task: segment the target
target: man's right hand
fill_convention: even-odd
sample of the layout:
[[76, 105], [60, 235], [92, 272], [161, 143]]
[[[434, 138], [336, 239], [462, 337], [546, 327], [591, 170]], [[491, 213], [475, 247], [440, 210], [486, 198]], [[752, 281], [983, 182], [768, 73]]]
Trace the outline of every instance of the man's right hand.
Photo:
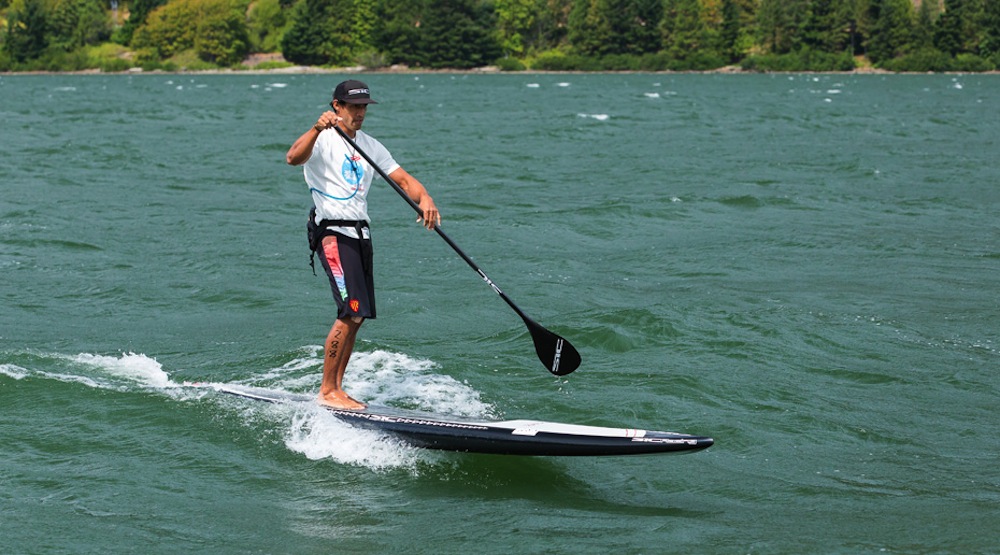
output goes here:
[[314, 126], [317, 131], [321, 131], [332, 128], [343, 119], [332, 111], [325, 111], [319, 118]]

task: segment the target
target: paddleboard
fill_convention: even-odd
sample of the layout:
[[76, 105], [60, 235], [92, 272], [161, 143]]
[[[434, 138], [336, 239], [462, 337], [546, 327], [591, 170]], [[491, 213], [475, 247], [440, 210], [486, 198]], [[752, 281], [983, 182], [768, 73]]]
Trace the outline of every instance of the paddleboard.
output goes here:
[[[411, 445], [422, 448], [473, 453], [538, 456], [603, 456], [666, 453], [686, 453], [705, 449], [713, 444], [713, 438], [670, 432], [602, 427], [532, 420], [484, 420], [432, 414], [386, 407], [370, 406], [364, 410], [346, 410], [323, 406], [339, 419], [359, 427], [378, 430], [390, 434]], [[229, 384], [199, 384], [223, 393], [257, 401], [275, 403], [316, 402], [315, 396]]]

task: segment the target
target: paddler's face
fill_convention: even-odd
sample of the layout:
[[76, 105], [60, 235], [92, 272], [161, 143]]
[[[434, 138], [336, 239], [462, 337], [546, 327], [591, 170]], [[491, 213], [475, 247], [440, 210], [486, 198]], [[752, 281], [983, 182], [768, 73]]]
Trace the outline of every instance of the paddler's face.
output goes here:
[[361, 129], [367, 110], [367, 104], [354, 104], [338, 101], [334, 101], [334, 107], [336, 112], [343, 120], [343, 126], [351, 132], [355, 132]]

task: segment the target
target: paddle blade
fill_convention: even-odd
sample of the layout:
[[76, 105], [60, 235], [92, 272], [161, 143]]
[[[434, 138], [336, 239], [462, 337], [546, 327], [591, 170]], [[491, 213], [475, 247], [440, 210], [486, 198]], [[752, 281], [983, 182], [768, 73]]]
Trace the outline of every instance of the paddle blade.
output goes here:
[[566, 375], [576, 370], [581, 362], [581, 357], [577, 350], [566, 340], [560, 336], [548, 330], [531, 320], [526, 318], [525, 320], [532, 337], [537, 355], [545, 367], [553, 374], [559, 376]]

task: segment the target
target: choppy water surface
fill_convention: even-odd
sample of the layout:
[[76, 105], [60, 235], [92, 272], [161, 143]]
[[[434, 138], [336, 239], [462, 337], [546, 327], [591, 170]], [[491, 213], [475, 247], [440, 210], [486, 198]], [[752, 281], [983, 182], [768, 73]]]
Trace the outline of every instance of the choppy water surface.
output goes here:
[[372, 192], [380, 318], [365, 324], [347, 379], [349, 391], [371, 402], [467, 415], [518, 417], [681, 431], [713, 436], [717, 445], [696, 455], [595, 459], [542, 459], [433, 453], [343, 425], [313, 406], [264, 406], [181, 386], [188, 381], [241, 383], [297, 391], [316, 391], [332, 305], [325, 280], [311, 274], [303, 235], [308, 196], [299, 170], [283, 164], [284, 151], [322, 110], [339, 75], [1, 76], [0, 86], [0, 478], [0, 548], [9, 553], [607, 553], [996, 553], [1000, 482], [997, 416], [1000, 247], [998, 155], [1000, 86], [997, 76], [753, 75], [366, 75], [378, 101], [365, 124], [434, 195], [452, 236], [531, 317], [571, 340], [585, 358], [578, 372], [557, 380], [539, 365], [522, 322], [440, 239], [414, 225], [412, 211], [386, 186]]

